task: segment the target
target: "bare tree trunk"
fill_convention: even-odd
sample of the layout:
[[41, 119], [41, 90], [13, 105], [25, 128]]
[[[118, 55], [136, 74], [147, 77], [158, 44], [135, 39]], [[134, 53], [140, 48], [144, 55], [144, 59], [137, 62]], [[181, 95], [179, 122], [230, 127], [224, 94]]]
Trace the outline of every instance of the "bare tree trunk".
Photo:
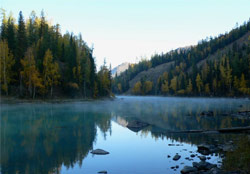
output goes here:
[[84, 79], [84, 98], [86, 98], [86, 81]]
[[3, 74], [4, 82], [4, 86], [6, 89], [6, 94], [8, 97], [8, 89], [6, 75], [6, 58], [5, 54], [6, 56], [5, 50], [4, 48], [4, 51], [3, 49], [4, 53], [3, 56], [4, 54], [3, 59]]
[[19, 86], [20, 84], [19, 89], [19, 95], [22, 96], [22, 76], [20, 72], [20, 76], [19, 80], [20, 78], [19, 83], [20, 83]]
[[36, 87], [34, 85], [33, 94], [33, 100], [35, 97], [36, 91]]
[[53, 91], [53, 86], [52, 84], [50, 92], [51, 93], [51, 97], [52, 99]]

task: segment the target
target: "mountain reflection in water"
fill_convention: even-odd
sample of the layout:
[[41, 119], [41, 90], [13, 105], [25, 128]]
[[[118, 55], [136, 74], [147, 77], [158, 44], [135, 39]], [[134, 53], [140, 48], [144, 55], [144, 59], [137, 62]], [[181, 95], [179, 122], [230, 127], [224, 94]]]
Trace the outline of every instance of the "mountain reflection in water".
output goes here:
[[[241, 99], [214, 99], [192, 98], [174, 98], [152, 97], [118, 97], [113, 101], [103, 101], [81, 102], [54, 104], [13, 104], [9, 105], [5, 104], [1, 104], [1, 148], [0, 169], [2, 174], [23, 173], [78, 173], [85, 171], [88, 173], [97, 173], [99, 168], [106, 171], [104, 164], [109, 164], [113, 164], [114, 172], [125, 173], [129, 171], [128, 168], [135, 173], [165, 173], [170, 170], [166, 163], [171, 162], [166, 157], [168, 153], [174, 153], [185, 148], [188, 151], [197, 149], [195, 145], [206, 142], [213, 143], [214, 140], [225, 141], [233, 137], [238, 138], [242, 135], [226, 134], [211, 134], [213, 135], [169, 133], [173, 131], [206, 129], [204, 130], [212, 130], [226, 127], [245, 126], [250, 126], [250, 120], [234, 118], [230, 116], [220, 116], [226, 113], [233, 113], [242, 110], [250, 110], [250, 104], [249, 100]], [[135, 120], [144, 122], [150, 125], [135, 133], [126, 128], [128, 123]], [[90, 150], [96, 147], [101, 148], [107, 147], [111, 154], [105, 157], [96, 157], [89, 154]], [[201, 111], [214, 111], [214, 116], [208, 117], [200, 116]], [[181, 145], [185, 142], [184, 147], [176, 147], [170, 150], [167, 144], [173, 142]], [[140, 166], [148, 164], [151, 158], [159, 168], [149, 165], [148, 168], [141, 169]], [[129, 166], [129, 157], [133, 158], [134, 166]], [[107, 163], [102, 162], [103, 166], [97, 166], [99, 160], [105, 160]], [[128, 164], [118, 166], [118, 161]], [[154, 155], [164, 153], [158, 158]], [[133, 148], [140, 148], [140, 150], [130, 150]]]

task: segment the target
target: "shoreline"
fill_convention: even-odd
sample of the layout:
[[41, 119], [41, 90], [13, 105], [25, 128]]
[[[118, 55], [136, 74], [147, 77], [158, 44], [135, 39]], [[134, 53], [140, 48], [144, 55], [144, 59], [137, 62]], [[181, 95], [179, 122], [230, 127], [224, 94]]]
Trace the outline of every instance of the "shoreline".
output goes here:
[[95, 98], [47, 98], [43, 99], [39, 98], [38, 99], [22, 98], [15, 97], [11, 96], [7, 97], [6, 96], [2, 97], [1, 95], [0, 100], [0, 105], [3, 104], [14, 104], [31, 103], [63, 103], [80, 102], [86, 102], [99, 101], [112, 100], [116, 97], [104, 97], [93, 99]]

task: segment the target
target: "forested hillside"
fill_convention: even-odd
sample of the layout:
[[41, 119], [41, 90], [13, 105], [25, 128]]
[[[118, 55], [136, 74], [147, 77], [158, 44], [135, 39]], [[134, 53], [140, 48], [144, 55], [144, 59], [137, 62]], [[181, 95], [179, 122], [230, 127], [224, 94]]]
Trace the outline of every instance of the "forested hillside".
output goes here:
[[1, 18], [2, 17], [0, 33], [0, 89], [2, 95], [9, 95], [21, 97], [41, 97], [51, 97], [55, 96], [60, 97], [83, 97], [94, 98], [111, 95], [111, 71], [105, 64], [101, 67], [99, 72], [96, 72], [96, 67], [93, 55], [93, 48], [90, 48], [83, 40], [81, 34], [77, 35], [77, 36], [72, 33], [60, 34], [60, 24], [52, 25], [46, 18], [42, 10], [41, 15], [39, 18], [33, 10], [26, 21], [21, 11], [17, 20], [11, 15], [7, 16], [4, 10], [2, 10]]
[[131, 65], [127, 70], [113, 80], [112, 90], [116, 93], [126, 93], [140, 95], [169, 95], [202, 96], [241, 96], [250, 95], [250, 20], [242, 25], [233, 29], [229, 32], [214, 38], [212, 37], [200, 41], [197, 45], [178, 49], [169, 52], [165, 54], [157, 54], [152, 56], [150, 60], [143, 60], [136, 64]]

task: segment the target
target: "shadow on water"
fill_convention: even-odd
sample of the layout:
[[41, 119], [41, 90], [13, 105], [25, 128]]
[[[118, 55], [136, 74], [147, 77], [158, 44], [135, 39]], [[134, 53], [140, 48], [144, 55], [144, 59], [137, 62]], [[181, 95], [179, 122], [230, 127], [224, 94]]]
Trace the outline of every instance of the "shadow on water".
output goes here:
[[[88, 154], [97, 138], [97, 128], [100, 129], [104, 137], [116, 130], [111, 130], [111, 122], [113, 121], [124, 127], [130, 122], [137, 120], [149, 124], [139, 132], [143, 134], [150, 132], [153, 137], [162, 139], [166, 138], [181, 142], [198, 145], [205, 142], [213, 143], [213, 141], [226, 141], [234, 137], [238, 139], [239, 135], [225, 134], [212, 135], [196, 134], [184, 134], [170, 133], [170, 131], [175, 131], [197, 129], [205, 129], [209, 130], [227, 127], [242, 126], [250, 126], [250, 120], [234, 118], [230, 116], [221, 116], [226, 113], [232, 113], [242, 110], [250, 110], [250, 104], [248, 100], [224, 99], [203, 99], [181, 98], [141, 97], [119, 97], [113, 101], [103, 101], [55, 104], [28, 104], [6, 105], [1, 105], [1, 159], [1, 174], [24, 173], [60, 173], [62, 166], [73, 167], [76, 163], [81, 166], [84, 159]], [[200, 116], [201, 111], [213, 111], [214, 115], [209, 117]]]

